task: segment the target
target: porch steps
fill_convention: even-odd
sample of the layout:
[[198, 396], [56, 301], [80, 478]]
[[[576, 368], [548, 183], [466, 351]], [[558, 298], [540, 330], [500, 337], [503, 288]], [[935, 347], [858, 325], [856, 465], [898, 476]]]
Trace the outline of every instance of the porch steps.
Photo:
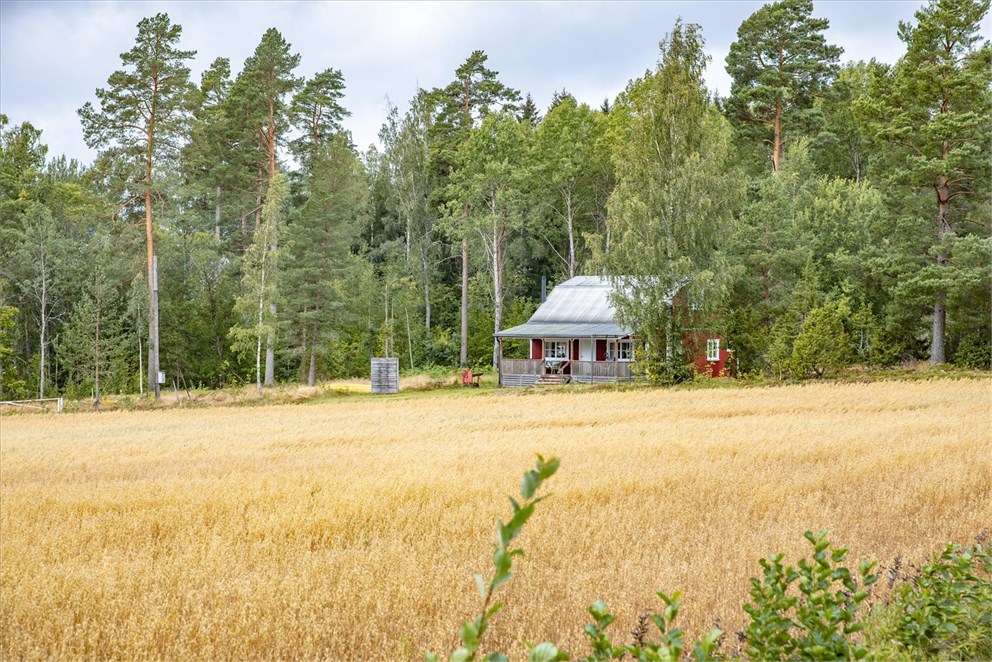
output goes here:
[[535, 386], [543, 386], [562, 385], [570, 382], [571, 376], [569, 375], [563, 375], [543, 374], [545, 375], [540, 375], [535, 383]]

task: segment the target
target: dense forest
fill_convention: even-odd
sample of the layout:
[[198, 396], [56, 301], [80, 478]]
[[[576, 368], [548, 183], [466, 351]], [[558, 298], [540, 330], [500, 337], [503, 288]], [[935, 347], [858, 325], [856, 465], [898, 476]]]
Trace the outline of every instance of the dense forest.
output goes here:
[[553, 284], [579, 274], [607, 274], [626, 284], [617, 311], [644, 339], [665, 333], [644, 358], [659, 378], [677, 378], [686, 360], [678, 327], [687, 317], [660, 302], [675, 287], [730, 344], [742, 371], [804, 377], [850, 363], [881, 367], [916, 360], [988, 368], [992, 349], [992, 46], [978, 33], [990, 0], [933, 0], [897, 29], [906, 51], [897, 63], [842, 62], [843, 50], [827, 41], [828, 22], [813, 15], [812, 0], [784, 0], [761, 7], [741, 24], [726, 61], [732, 92], [722, 99], [704, 87], [704, 36], [699, 25], [679, 21], [661, 41], [658, 58], [615, 99], [586, 104], [562, 89], [545, 110], [499, 75], [482, 51], [471, 52], [444, 87], [418, 90], [405, 112], [392, 108], [376, 146], [360, 154], [343, 128], [345, 77], [332, 66], [308, 80], [297, 76], [301, 55], [272, 27], [237, 73], [220, 57], [194, 82], [180, 28], [163, 13], [140, 21], [134, 47], [78, 112], [86, 142], [98, 155], [90, 165], [48, 154], [41, 131], [0, 116], [0, 380], [3, 399], [72, 395], [100, 398], [100, 392], [158, 392], [158, 371], [183, 387], [318, 380], [368, 374], [370, 356], [397, 356], [403, 369], [492, 363], [495, 331], [527, 320], [539, 301], [542, 274]]

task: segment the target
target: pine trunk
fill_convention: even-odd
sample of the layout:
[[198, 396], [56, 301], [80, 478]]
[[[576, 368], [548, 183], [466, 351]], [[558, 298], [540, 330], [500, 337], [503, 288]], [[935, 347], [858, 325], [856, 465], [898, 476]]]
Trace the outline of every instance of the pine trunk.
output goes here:
[[316, 347], [312, 342], [309, 353], [309, 367], [307, 384], [312, 387], [315, 386], [316, 376]]
[[[468, 337], [468, 299], [469, 269], [468, 238], [463, 238], [462, 243], [462, 281], [461, 306], [460, 367], [467, 367]], [[467, 216], [467, 206], [466, 208], [466, 218]]]
[[[946, 320], [946, 291], [941, 288], [935, 292], [930, 360], [930, 364], [937, 365], [946, 362], [945, 340]], [[946, 233], [950, 231], [948, 217], [950, 209], [949, 191], [946, 175], [939, 175], [936, 189], [938, 204], [937, 233], [938, 246]], [[949, 261], [949, 257], [941, 246], [938, 250], [936, 258], [938, 267], [946, 266]], [[945, 157], [947, 149], [945, 144]]]

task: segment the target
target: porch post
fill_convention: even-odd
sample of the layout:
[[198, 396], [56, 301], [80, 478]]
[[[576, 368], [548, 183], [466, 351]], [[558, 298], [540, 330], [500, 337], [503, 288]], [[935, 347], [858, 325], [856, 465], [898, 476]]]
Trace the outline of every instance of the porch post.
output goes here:
[[502, 368], [503, 348], [503, 339], [501, 336], [498, 340], [498, 385], [502, 388], [502, 380], [503, 372]]

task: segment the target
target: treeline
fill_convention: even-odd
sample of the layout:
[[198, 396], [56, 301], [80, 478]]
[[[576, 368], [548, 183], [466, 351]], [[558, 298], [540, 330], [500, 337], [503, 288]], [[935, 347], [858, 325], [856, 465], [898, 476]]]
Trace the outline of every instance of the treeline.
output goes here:
[[[482, 51], [473, 52], [444, 87], [418, 90], [405, 113], [393, 107], [380, 133], [381, 146], [359, 154], [344, 126], [344, 75], [331, 67], [308, 79], [297, 76], [301, 58], [273, 27], [235, 75], [227, 58], [216, 59], [195, 84], [188, 67], [195, 52], [181, 49], [181, 29], [163, 13], [140, 21], [134, 47], [79, 114], [87, 144], [99, 154], [91, 165], [48, 155], [40, 130], [0, 118], [0, 357], [4, 398], [158, 389], [158, 371], [181, 387], [319, 379], [367, 374], [370, 355], [398, 356], [404, 368], [434, 365], [485, 365], [496, 359], [492, 332], [525, 321], [537, 305], [542, 274], [555, 283], [577, 274], [609, 274], [624, 287], [618, 313], [649, 341], [647, 361], [674, 375], [686, 360], [684, 324], [703, 324], [729, 339], [742, 370], [807, 376], [852, 361], [881, 366], [914, 359], [988, 367], [992, 353], [992, 206], [990, 202], [992, 46], [978, 34], [990, 0], [933, 0], [898, 30], [906, 50], [896, 65], [841, 61], [842, 49], [826, 42], [827, 21], [813, 16], [811, 0], [784, 0], [760, 8], [742, 24], [725, 63], [733, 82], [729, 97], [717, 98], [703, 85], [704, 41], [699, 25], [679, 21], [660, 43], [660, 60], [614, 99], [592, 108], [562, 89], [545, 111], [498, 76]], [[683, 291], [691, 317], [664, 303], [671, 291]]]

